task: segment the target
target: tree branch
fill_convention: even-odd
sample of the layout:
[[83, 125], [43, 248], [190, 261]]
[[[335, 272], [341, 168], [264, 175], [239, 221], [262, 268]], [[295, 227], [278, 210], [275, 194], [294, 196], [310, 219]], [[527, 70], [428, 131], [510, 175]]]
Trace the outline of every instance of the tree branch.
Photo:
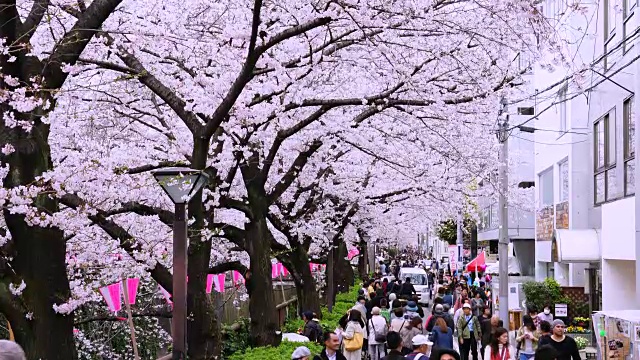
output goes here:
[[321, 140], [314, 140], [309, 146], [307, 150], [300, 152], [292, 164], [289, 169], [281, 179], [275, 186], [272, 192], [268, 196], [270, 203], [274, 203], [289, 187], [297, 177], [300, 171], [302, 171], [308, 160], [322, 145]]
[[[108, 315], [101, 315], [103, 316], [98, 316], [90, 318], [79, 320], [74, 323], [74, 326], [78, 326], [84, 324], [92, 322], [103, 321], [126, 321], [127, 319], [123, 317], [114, 316]], [[132, 318], [147, 317], [172, 318], [172, 313], [168, 311], [157, 311], [159, 312], [139, 313], [132, 313]]]
[[84, 13], [83, 12], [72, 28], [67, 32], [59, 43], [54, 48], [53, 52], [46, 61], [43, 70], [44, 87], [47, 89], [57, 89], [61, 87], [68, 76], [67, 72], [62, 71], [63, 64], [75, 64], [88, 43], [96, 34], [104, 22], [123, 0], [94, 0]]
[[[136, 243], [134, 237], [119, 225], [105, 216], [99, 209], [96, 214], [88, 216], [89, 220], [100, 227], [110, 236], [119, 242], [121, 248], [124, 250], [137, 262], [145, 264], [145, 262], [137, 260], [134, 255], [143, 250], [140, 244]], [[149, 270], [152, 277], [166, 290], [172, 294], [172, 275], [166, 267], [157, 262], [153, 269]], [[60, 203], [72, 209], [80, 209], [87, 206], [86, 202], [77, 196], [72, 194], [66, 194], [60, 198]]]
[[132, 201], [122, 204], [120, 208], [115, 210], [101, 212], [106, 217], [126, 213], [135, 213], [142, 216], [158, 216], [161, 221], [168, 226], [172, 226], [174, 221], [175, 215], [173, 212], [169, 211], [159, 208]]
[[294, 135], [318, 119], [334, 107], [328, 106], [322, 106], [308, 117], [295, 125], [287, 129], [279, 130], [267, 156], [264, 161], [263, 170], [262, 168], [263, 179], [267, 179], [271, 167], [281, 145], [286, 139]]
[[39, 25], [50, 3], [50, 0], [35, 0], [32, 6], [29, 14], [24, 22], [21, 27], [20, 31], [21, 33], [20, 38], [20, 42], [28, 43], [28, 42]]
[[246, 274], [249, 269], [243, 265], [242, 265], [240, 261], [231, 261], [233, 262], [228, 262], [217, 265], [210, 267], [208, 273], [211, 274], [220, 274], [229, 271], [234, 270], [239, 272], [242, 274]]

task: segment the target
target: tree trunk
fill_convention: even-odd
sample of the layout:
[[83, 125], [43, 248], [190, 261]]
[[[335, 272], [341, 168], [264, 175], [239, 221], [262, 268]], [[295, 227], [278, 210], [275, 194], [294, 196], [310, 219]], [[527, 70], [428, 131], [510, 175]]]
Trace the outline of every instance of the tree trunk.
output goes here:
[[208, 273], [211, 248], [211, 243], [208, 241], [202, 241], [199, 232], [198, 234], [190, 238], [188, 263], [188, 308], [187, 337], [189, 359], [198, 360], [215, 359], [216, 355], [220, 355], [221, 349], [221, 344], [219, 340], [219, 324], [213, 302], [206, 293], [206, 281]]
[[252, 346], [278, 346], [282, 336], [276, 333], [280, 330], [273, 291], [271, 268], [271, 250], [266, 217], [262, 214], [254, 214], [254, 219], [246, 226], [248, 251], [250, 258], [250, 275], [246, 283], [249, 296], [249, 308], [251, 329], [250, 342]]
[[360, 278], [364, 280], [368, 278], [368, 276], [366, 262], [368, 258], [368, 248], [366, 243], [364, 240], [360, 240], [358, 246], [359, 252], [358, 267], [358, 271]]
[[345, 242], [341, 242], [338, 247], [336, 253], [337, 255], [334, 259], [334, 275], [336, 290], [341, 293], [347, 292], [354, 283], [355, 278], [353, 269], [350, 262], [347, 258], [347, 250]]
[[[39, 359], [54, 360], [75, 359], [77, 356], [73, 334], [73, 313], [57, 314], [52, 307], [68, 302], [71, 296], [66, 267], [66, 244], [63, 232], [56, 228], [44, 228], [28, 225], [23, 215], [11, 214], [8, 210], [4, 210], [5, 221], [12, 237], [10, 244], [4, 249], [13, 258], [10, 262], [12, 269], [2, 269], [5, 283], [10, 281], [17, 285], [24, 280], [26, 287], [20, 296], [16, 297], [10, 293], [2, 294], [2, 310], [12, 323], [16, 339], [24, 348], [28, 359]], [[17, 151], [9, 156], [10, 171], [4, 182], [5, 187], [12, 188], [33, 183], [35, 178], [51, 168], [50, 149], [46, 141], [48, 132], [47, 127], [35, 127], [29, 135], [22, 133], [23, 137], [15, 142]], [[52, 215], [59, 210], [58, 203], [46, 195], [42, 195], [35, 199], [35, 206], [42, 211]], [[3, 305], [14, 301], [22, 306], [10, 309]], [[32, 320], [21, 321], [28, 317]], [[5, 133], [11, 131], [4, 128]]]
[[25, 329], [18, 326], [13, 329], [17, 340], [23, 347], [29, 359], [39, 359], [56, 360], [73, 359], [77, 358], [73, 333], [73, 314], [56, 314], [52, 305], [66, 303], [70, 298], [70, 291], [65, 264], [66, 247], [62, 231], [55, 229], [31, 228], [26, 225], [23, 220], [16, 216], [8, 216], [7, 223], [15, 240], [17, 253], [14, 263], [18, 277], [22, 278], [27, 285], [21, 297], [32, 316], [32, 320], [27, 322], [29, 329]]
[[[204, 211], [202, 199], [202, 191], [194, 195], [193, 200], [189, 203], [188, 216], [196, 221], [189, 227], [188, 270], [188, 297], [187, 304], [188, 310], [187, 333], [188, 354], [190, 359], [197, 360], [217, 359], [221, 353], [222, 346], [219, 320], [216, 315], [216, 309], [211, 299], [206, 293], [206, 282], [209, 271], [211, 256], [211, 240], [202, 241], [202, 230], [204, 226]], [[209, 145], [207, 137], [194, 136], [194, 146], [192, 154], [192, 167], [201, 170], [205, 169]]]
[[311, 311], [318, 315], [321, 318], [320, 296], [316, 288], [316, 282], [310, 269], [310, 261], [307, 253], [302, 245], [292, 246], [291, 254], [279, 257], [279, 259], [290, 271], [296, 286], [297, 301], [300, 312]]

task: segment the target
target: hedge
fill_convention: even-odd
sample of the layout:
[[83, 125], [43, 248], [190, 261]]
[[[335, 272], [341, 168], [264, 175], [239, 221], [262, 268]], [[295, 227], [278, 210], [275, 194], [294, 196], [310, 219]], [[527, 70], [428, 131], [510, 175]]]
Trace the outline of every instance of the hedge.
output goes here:
[[[314, 355], [320, 353], [322, 346], [312, 342], [299, 343], [283, 341], [279, 347], [262, 347], [239, 350], [232, 354], [228, 359], [231, 360], [250, 360], [255, 359], [276, 360], [289, 359], [296, 347], [301, 346], [305, 346], [309, 348]], [[322, 319], [321, 323], [323, 331], [334, 331], [338, 326], [339, 319], [350, 309], [355, 305], [360, 287], [360, 281], [356, 279], [356, 286], [352, 287], [349, 292], [337, 294], [332, 313], [329, 313], [326, 306], [321, 307], [322, 315]], [[304, 326], [304, 322], [296, 316], [295, 318], [288, 319], [282, 329], [283, 333], [295, 333]], [[240, 346], [246, 346], [246, 341], [240, 341], [233, 339], [239, 343], [235, 345], [235, 350]], [[233, 349], [233, 346], [225, 346], [229, 349]]]
[[260, 347], [247, 349], [245, 353], [237, 352], [230, 356], [228, 360], [277, 360], [290, 359], [293, 352], [298, 346], [306, 346], [311, 351], [312, 355], [318, 355], [322, 350], [322, 346], [316, 343], [309, 342], [303, 343], [283, 341], [278, 347]]

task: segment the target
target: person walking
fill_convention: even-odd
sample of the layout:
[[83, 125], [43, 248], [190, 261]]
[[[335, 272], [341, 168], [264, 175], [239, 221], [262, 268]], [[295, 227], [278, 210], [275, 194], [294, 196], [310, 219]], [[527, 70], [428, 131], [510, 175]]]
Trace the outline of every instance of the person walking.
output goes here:
[[468, 360], [470, 351], [474, 360], [478, 359], [478, 340], [482, 338], [482, 333], [480, 324], [477, 318], [471, 312], [471, 306], [467, 303], [465, 303], [462, 308], [464, 313], [458, 318], [456, 326], [460, 345], [460, 353], [462, 360]]
[[380, 315], [381, 309], [375, 306], [372, 310], [372, 316], [368, 323], [368, 337], [370, 360], [379, 360], [384, 354], [384, 346], [388, 329], [388, 325], [386, 319]]
[[540, 335], [537, 329], [531, 316], [525, 315], [523, 318], [523, 325], [518, 331], [516, 337], [517, 347], [517, 351], [519, 358], [518, 360], [529, 360], [534, 357], [535, 352], [537, 348]]
[[402, 352], [403, 346], [402, 338], [399, 333], [394, 331], [388, 332], [386, 341], [387, 347], [390, 351], [388, 355], [382, 358], [381, 360], [406, 360]]
[[483, 360], [515, 360], [515, 351], [510, 347], [509, 342], [509, 334], [507, 330], [501, 327], [496, 330], [496, 331], [492, 339], [491, 345], [487, 347], [483, 356]]
[[565, 325], [563, 321], [559, 319], [555, 319], [552, 324], [552, 334], [548, 341], [544, 343], [552, 346], [558, 353], [557, 360], [580, 360], [581, 358], [577, 345], [574, 339], [565, 335]]
[[[362, 352], [364, 345], [365, 332], [363, 328], [361, 315], [359, 311], [352, 309], [349, 313], [348, 323], [343, 334], [342, 333], [344, 347], [343, 352], [344, 355], [347, 360], [361, 360], [362, 356]], [[347, 341], [350, 340], [356, 342], [360, 342], [360, 346], [359, 348], [347, 350]]]
[[431, 340], [433, 343], [433, 347], [439, 349], [454, 349], [453, 331], [447, 325], [445, 321], [442, 317], [438, 317], [436, 321], [434, 327], [431, 332]]
[[305, 311], [302, 316], [305, 323], [304, 327], [300, 335], [306, 336], [311, 342], [320, 342], [322, 338], [322, 331], [321, 327], [318, 322], [314, 320], [313, 312], [309, 311]]
[[412, 352], [406, 356], [406, 360], [427, 360], [428, 358], [427, 354], [429, 350], [429, 345], [430, 347], [431, 343], [426, 335], [418, 334], [412, 338], [412, 342], [413, 348]]
[[500, 320], [498, 315], [493, 315], [489, 320], [484, 320], [481, 324], [482, 331], [481, 346], [481, 354], [484, 354], [486, 347], [490, 345], [492, 340], [493, 336], [498, 328], [503, 327], [502, 320]]
[[417, 335], [422, 333], [422, 319], [419, 317], [413, 317], [408, 321], [406, 325], [401, 328], [399, 332], [403, 340], [404, 346], [404, 350], [403, 352], [405, 355], [410, 353], [412, 350], [411, 346], [413, 337]]
[[338, 336], [335, 332], [330, 331], [323, 334], [323, 341], [324, 347], [320, 354], [315, 356], [313, 360], [347, 360], [347, 358], [339, 352], [340, 344], [340, 340]]

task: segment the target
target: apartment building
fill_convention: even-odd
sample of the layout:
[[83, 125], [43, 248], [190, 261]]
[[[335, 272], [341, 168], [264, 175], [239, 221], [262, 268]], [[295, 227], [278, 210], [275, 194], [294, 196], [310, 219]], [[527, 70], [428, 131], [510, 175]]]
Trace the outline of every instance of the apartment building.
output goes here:
[[543, 4], [546, 17], [557, 22], [567, 40], [569, 51], [565, 53], [565, 60], [574, 64], [568, 68], [556, 67], [552, 72], [545, 66], [536, 67], [534, 78], [536, 115], [532, 122], [535, 129], [536, 221], [536, 279], [552, 277], [565, 286], [583, 286], [591, 295], [592, 310], [638, 309], [640, 296], [629, 296], [640, 292], [640, 262], [636, 262], [640, 249], [636, 245], [640, 240], [640, 221], [636, 221], [640, 203], [635, 198], [636, 180], [635, 176], [637, 139], [635, 135], [638, 107], [633, 95], [640, 87], [640, 45], [638, 41], [639, 7], [635, 0], [601, 0], [592, 4], [580, 4], [580, 11], [566, 11], [573, 2], [562, 0], [546, 0]]

